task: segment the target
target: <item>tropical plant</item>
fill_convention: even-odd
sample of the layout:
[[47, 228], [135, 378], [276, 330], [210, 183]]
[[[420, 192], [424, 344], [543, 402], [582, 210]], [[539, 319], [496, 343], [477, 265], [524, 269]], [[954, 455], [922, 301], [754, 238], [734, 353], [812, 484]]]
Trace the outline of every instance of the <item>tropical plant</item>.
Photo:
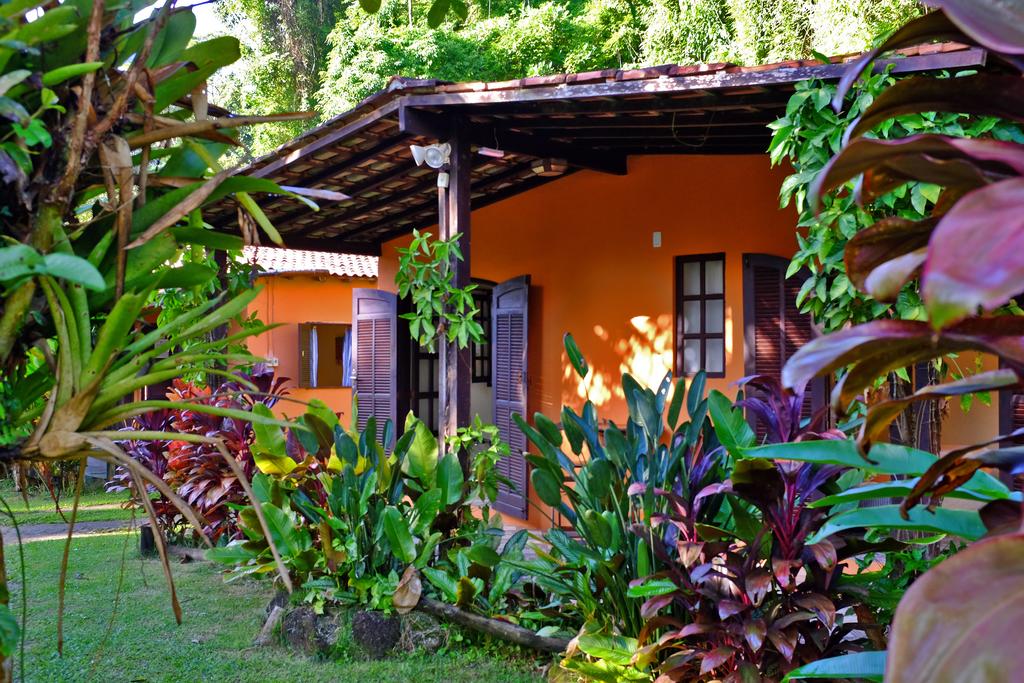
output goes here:
[[[242, 239], [210, 232], [202, 222], [202, 206], [231, 196], [240, 204], [244, 237], [257, 240], [256, 225], [274, 242], [281, 239], [251, 195], [254, 191], [297, 196], [268, 181], [236, 177], [216, 161], [238, 127], [269, 120], [301, 118], [303, 114], [257, 117], [225, 116], [207, 103], [205, 84], [215, 71], [238, 58], [237, 40], [228, 37], [190, 44], [196, 24], [191, 10], [165, 2], [147, 18], [135, 20], [142, 3], [11, 1], [0, 4], [0, 179], [5, 244], [0, 249], [0, 282], [3, 286], [0, 343], [5, 418], [12, 429], [0, 457], [5, 464], [52, 463], [98, 457], [127, 467], [140, 490], [144, 481], [160, 490], [191, 522], [201, 527], [200, 519], [163, 481], [124, 453], [114, 442], [125, 437], [115, 426], [142, 413], [171, 406], [168, 401], [133, 401], [136, 390], [194, 370], [223, 375], [226, 362], [253, 362], [251, 355], [223, 352], [238, 336], [211, 340], [206, 334], [238, 317], [257, 292], [247, 292], [227, 302], [219, 296], [154, 329], [143, 329], [144, 309], [155, 291], [194, 286], [217, 276], [212, 269], [179, 260], [184, 245], [198, 245], [205, 249], [241, 248]], [[231, 409], [196, 404], [195, 410], [243, 420], [274, 420]], [[172, 438], [166, 432], [139, 432], [133, 440]], [[170, 573], [161, 539], [157, 539], [168, 580]], [[6, 609], [6, 590], [0, 584], [0, 612]], [[176, 617], [181, 616], [174, 590], [170, 593]], [[0, 669], [5, 679], [11, 672], [6, 660]], [[152, 519], [148, 496], [139, 496]], [[188, 435], [192, 441], [210, 440], [207, 436]]]
[[[977, 73], [954, 79], [915, 78], [901, 81], [882, 93], [847, 132], [843, 150], [821, 171], [812, 194], [816, 196], [858, 175], [861, 196], [866, 199], [914, 179], [943, 186], [931, 216], [917, 221], [891, 216], [856, 234], [846, 246], [846, 261], [887, 292], [897, 292], [910, 279], [919, 279], [923, 319], [870, 321], [823, 337], [802, 348], [783, 369], [786, 386], [803, 386], [813, 375], [844, 371], [833, 395], [833, 408], [842, 414], [864, 388], [886, 372], [953, 353], [980, 352], [997, 356], [1004, 368], [869, 405], [857, 444], [844, 444], [845, 457], [863, 454], [862, 464], [877, 463], [878, 439], [897, 416], [914, 403], [1019, 386], [1024, 372], [1024, 318], [1005, 310], [1024, 282], [1023, 235], [1024, 146], [1015, 142], [921, 134], [898, 140], [877, 140], [865, 134], [894, 116], [943, 110], [1022, 121], [1024, 9], [1019, 3], [934, 1], [939, 10], [901, 28], [881, 46], [855, 62], [842, 79], [833, 104], [839, 109], [852, 83], [882, 51], [931, 39], [952, 40], [985, 48], [1006, 68], [1002, 73]], [[896, 681], [958, 681], [979, 674], [999, 680], [1020, 668], [1024, 654], [1011, 645], [1009, 611], [995, 607], [1006, 600], [1006, 589], [1024, 565], [1024, 544], [1019, 503], [1003, 489], [982, 509], [993, 534], [931, 570], [911, 586], [896, 611], [885, 676]], [[992, 448], [1017, 436], [1013, 434], [952, 451], [926, 464], [898, 508], [898, 520], [932, 519], [939, 528], [954, 510], [938, 506], [944, 495], [971, 496], [980, 484], [991, 489], [978, 470], [987, 465], [1013, 471], [1019, 468], [1020, 448]], [[981, 538], [987, 527], [978, 523], [958, 535], [971, 540]], [[777, 456], [792, 459], [797, 447], [790, 446]], [[957, 644], [974, 643], [969, 652]]]
[[[177, 407], [137, 416], [126, 432], [152, 431], [166, 433], [172, 439], [126, 442], [125, 452], [164, 481], [202, 517], [204, 528], [191, 530], [194, 537], [201, 533], [215, 543], [223, 536], [227, 539], [238, 537], [237, 517], [232, 507], [246, 502], [246, 493], [233, 467], [224, 460], [216, 444], [210, 441], [185, 441], [188, 435], [217, 439], [227, 450], [245, 477], [250, 478], [255, 470], [251, 447], [254, 440], [254, 430], [250, 421], [193, 410], [196, 403], [241, 412], [252, 412], [257, 403], [271, 409], [285, 392], [282, 388], [287, 378], [275, 378], [273, 369], [258, 363], [249, 372], [235, 371], [232, 379], [211, 390], [176, 378], [167, 394]], [[153, 504], [159, 529], [166, 536], [181, 540], [188, 539], [190, 525], [181, 511], [150, 485], [146, 492], [159, 494]], [[131, 473], [125, 467], [118, 467], [110, 489], [117, 490], [131, 487]]]
[[[359, 604], [382, 609], [411, 609], [420, 595], [406, 588], [421, 569], [444, 598], [451, 566], [465, 572], [466, 582], [457, 574], [451, 600], [464, 607], [473, 604], [497, 563], [495, 547], [501, 533], [500, 517], [488, 512], [497, 488], [491, 481], [493, 464], [487, 451], [507, 452], [507, 446], [491, 441], [478, 458], [469, 478], [464, 476], [456, 448], [440, 456], [438, 442], [425, 424], [409, 414], [403, 434], [389, 454], [375, 437], [377, 428], [372, 417], [363, 431], [345, 430], [327, 407], [315, 402], [300, 420], [306, 431], [257, 425], [253, 454], [259, 472], [253, 479], [258, 502], [269, 522], [270, 536], [260, 527], [254, 514], [256, 505], [239, 509], [240, 528], [246, 537], [210, 551], [209, 558], [230, 565], [229, 578], [271, 572], [274, 565], [268, 538], [281, 548], [283, 561], [310, 601]], [[389, 420], [383, 427], [383, 442], [388, 442], [394, 428]], [[483, 506], [481, 519], [469, 512], [473, 502]], [[476, 437], [462, 431], [463, 444], [476, 443]], [[497, 601], [503, 590], [486, 593]], [[428, 572], [428, 565], [438, 565], [437, 572]], [[507, 587], [507, 579], [495, 583]]]
[[[540, 499], [559, 513], [579, 539], [570, 538], [552, 518], [552, 528], [543, 535], [552, 550], [538, 552], [535, 560], [518, 563], [563, 611], [576, 611], [590, 633], [637, 635], [645, 622], [638, 603], [628, 595], [630, 580], [651, 574], [661, 568], [653, 547], [654, 542], [645, 521], [669, 512], [671, 501], [655, 495], [655, 489], [670, 489], [689, 463], [700, 463], [692, 470], [702, 478], [718, 466], [717, 441], [708, 418], [708, 403], [703, 395], [704, 373], [697, 374], [688, 387], [682, 379], [673, 385], [668, 374], [655, 392], [642, 386], [627, 373], [622, 380], [630, 417], [623, 429], [613, 424], [601, 429], [595, 403], [586, 400], [581, 413], [563, 405], [560, 426], [541, 413], [535, 413], [533, 426], [515, 415], [517, 425], [540, 452], [525, 455], [532, 465], [531, 482]], [[578, 376], [586, 377], [590, 370], [570, 334], [565, 335], [566, 352]], [[647, 486], [645, 496], [632, 496], [636, 486]], [[690, 419], [680, 422], [684, 401]], [[567, 444], [572, 456], [561, 449]]]

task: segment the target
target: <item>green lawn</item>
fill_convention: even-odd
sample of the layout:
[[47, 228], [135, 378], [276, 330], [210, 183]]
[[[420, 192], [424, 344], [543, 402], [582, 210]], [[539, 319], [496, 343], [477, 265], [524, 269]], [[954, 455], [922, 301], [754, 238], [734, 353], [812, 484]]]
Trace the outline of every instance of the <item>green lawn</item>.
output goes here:
[[[49, 492], [40, 487], [33, 487], [28, 492], [28, 507], [22, 494], [14, 490], [10, 480], [2, 480], [0, 484], [0, 496], [10, 507], [19, 525], [29, 524], [64, 523]], [[78, 520], [83, 521], [101, 521], [125, 519], [131, 519], [131, 511], [120, 507], [127, 499], [127, 492], [109, 493], [100, 489], [84, 491], [80, 500]], [[59, 498], [59, 505], [65, 516], [69, 516], [73, 503], [73, 492], [69, 491]], [[5, 515], [0, 522], [2, 526], [10, 526], [10, 522]], [[101, 509], [89, 509], [96, 506], [106, 506]]]
[[[282, 647], [253, 648], [249, 645], [258, 631], [271, 593], [269, 582], [223, 583], [214, 566], [204, 563], [174, 564], [174, 575], [185, 618], [181, 626], [175, 625], [159, 562], [138, 556], [136, 535], [122, 532], [79, 537], [72, 544], [65, 623], [65, 647], [63, 659], [56, 655], [57, 581], [63, 542], [43, 541], [24, 545], [28, 591], [28, 630], [25, 681], [321, 681], [445, 683], [474, 682], [514, 683], [543, 681], [537, 661], [523, 656], [509, 656], [508, 649], [491, 644], [486, 646], [453, 645], [448, 652], [405, 654], [374, 663], [353, 657], [348, 661], [321, 661], [290, 653]], [[21, 598], [17, 549], [9, 545], [6, 552], [12, 588], [12, 605], [17, 611]], [[128, 540], [123, 586], [118, 604], [114, 605], [123, 548]]]

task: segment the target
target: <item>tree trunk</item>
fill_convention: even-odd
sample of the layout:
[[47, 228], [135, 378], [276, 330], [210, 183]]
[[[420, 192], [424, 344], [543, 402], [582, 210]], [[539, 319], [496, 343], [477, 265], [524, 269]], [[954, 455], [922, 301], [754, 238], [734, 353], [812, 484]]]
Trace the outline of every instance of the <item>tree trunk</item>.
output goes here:
[[562, 653], [570, 643], [567, 639], [539, 636], [530, 630], [507, 622], [488, 618], [465, 611], [455, 606], [433, 600], [426, 597], [421, 597], [416, 608], [432, 615], [499, 638], [543, 652]]

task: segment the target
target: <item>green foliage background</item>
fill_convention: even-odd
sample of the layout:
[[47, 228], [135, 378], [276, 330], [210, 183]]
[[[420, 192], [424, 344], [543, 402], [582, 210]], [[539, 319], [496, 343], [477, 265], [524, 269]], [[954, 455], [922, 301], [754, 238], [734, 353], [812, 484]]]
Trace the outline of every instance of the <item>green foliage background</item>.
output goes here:
[[222, 0], [218, 10], [245, 46], [242, 64], [213, 83], [217, 101], [234, 111], [252, 113], [314, 108], [320, 117], [312, 121], [257, 127], [243, 134], [256, 154], [264, 153], [310, 126], [353, 107], [362, 99], [385, 86], [392, 75], [455, 81], [508, 79], [542, 74], [646, 65], [724, 61], [749, 64], [812, 56], [813, 51], [834, 54], [862, 50], [875, 38], [923, 11], [916, 0], [550, 0], [546, 1], [476, 0], [463, 21], [450, 13], [439, 29], [428, 28], [426, 15], [430, 5], [426, 0], [384, 0], [378, 13], [370, 14], [352, 0]]

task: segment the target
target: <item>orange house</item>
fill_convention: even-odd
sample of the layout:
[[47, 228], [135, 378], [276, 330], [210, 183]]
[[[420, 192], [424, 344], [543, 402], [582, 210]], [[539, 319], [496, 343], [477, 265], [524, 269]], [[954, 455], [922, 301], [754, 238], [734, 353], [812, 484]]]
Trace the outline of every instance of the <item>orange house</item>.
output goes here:
[[249, 341], [249, 351], [274, 365], [276, 377], [287, 379], [288, 399], [277, 404], [285, 415], [298, 415], [305, 411], [302, 403], [317, 398], [345, 417], [351, 410], [352, 388], [351, 370], [352, 364], [352, 289], [376, 287], [378, 260], [376, 256], [330, 253], [261, 247], [245, 247], [243, 259], [258, 266], [259, 272], [253, 284], [262, 288], [245, 313], [267, 323], [277, 323], [278, 327]]
[[[440, 431], [465, 423], [475, 414], [498, 425], [513, 454], [501, 467], [517, 488], [500, 492], [499, 509], [530, 526], [548, 525], [549, 512], [530, 489], [524, 441], [510, 415], [540, 412], [557, 421], [561, 405], [593, 400], [603, 418], [623, 422], [627, 413], [619, 379], [624, 371], [654, 385], [669, 371], [684, 377], [704, 369], [711, 387], [731, 392], [730, 383], [752, 373], [777, 374], [785, 360], [815, 333], [809, 320], [795, 309], [801, 277], [784, 277], [796, 245], [794, 211], [779, 209], [778, 191], [787, 169], [772, 168], [765, 152], [771, 137], [766, 125], [782, 115], [796, 83], [810, 79], [837, 79], [845, 67], [840, 63], [786, 63], [748, 68], [725, 64], [658, 67], [536, 77], [500, 83], [463, 83], [394, 79], [387, 89], [252, 164], [249, 173], [283, 183], [340, 192], [348, 196], [313, 212], [277, 198], [263, 207], [292, 247], [379, 255], [379, 284], [352, 284], [351, 302], [320, 301], [303, 318], [310, 321], [334, 311], [354, 325], [354, 390], [359, 399], [361, 423], [369, 414], [398, 420], [410, 409]], [[445, 344], [437, 355], [415, 348], [402, 326], [402, 302], [396, 295], [397, 248], [408, 243], [413, 228], [460, 239], [466, 256], [454, 276], [457, 284], [475, 283], [486, 339], [463, 350]], [[907, 50], [891, 62], [898, 73], [983, 66], [985, 52], [952, 45]], [[997, 430], [998, 412], [974, 409], [970, 418], [951, 418], [943, 436], [947, 444]], [[563, 333], [572, 332], [592, 368], [583, 382], [575, 376], [563, 352]], [[234, 217], [233, 206], [211, 211], [210, 221], [227, 229]], [[433, 146], [436, 159], [419, 166], [409, 146]], [[811, 387], [808, 403], [825, 401], [823, 387]]]

